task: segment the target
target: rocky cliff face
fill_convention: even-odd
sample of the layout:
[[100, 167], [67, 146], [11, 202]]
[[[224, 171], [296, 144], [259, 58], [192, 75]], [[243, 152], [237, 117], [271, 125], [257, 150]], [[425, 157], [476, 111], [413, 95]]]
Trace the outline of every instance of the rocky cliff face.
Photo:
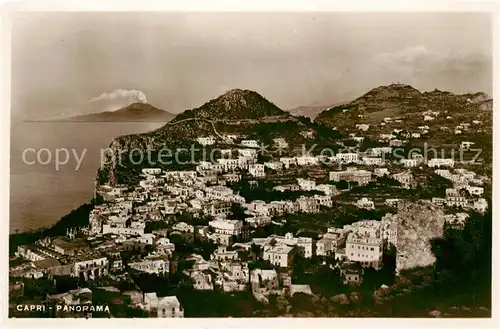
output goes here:
[[403, 202], [398, 205], [398, 211], [396, 215], [398, 225], [396, 250], [397, 248], [396, 265], [397, 271], [408, 269], [420, 266], [428, 266], [434, 264], [436, 259], [431, 249], [430, 239], [443, 236], [444, 213], [441, 209], [429, 203], [425, 202], [413, 203]]

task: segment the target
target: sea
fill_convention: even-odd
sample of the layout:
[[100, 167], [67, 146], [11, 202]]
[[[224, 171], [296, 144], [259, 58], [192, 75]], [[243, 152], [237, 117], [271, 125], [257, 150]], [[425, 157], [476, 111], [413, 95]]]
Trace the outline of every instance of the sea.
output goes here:
[[163, 126], [163, 122], [25, 122], [11, 122], [10, 181], [10, 225], [9, 230], [11, 234], [52, 226], [63, 216], [84, 203], [90, 201], [93, 195], [94, 180], [101, 161], [101, 150], [105, 150], [114, 138], [123, 135], [147, 132]]

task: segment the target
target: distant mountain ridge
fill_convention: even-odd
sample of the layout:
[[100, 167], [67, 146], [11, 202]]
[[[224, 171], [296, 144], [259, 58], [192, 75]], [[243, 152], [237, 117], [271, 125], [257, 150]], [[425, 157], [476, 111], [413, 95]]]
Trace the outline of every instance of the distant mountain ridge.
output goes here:
[[323, 105], [299, 106], [295, 108], [288, 110], [292, 115], [297, 116], [304, 116], [313, 119], [320, 113], [333, 107], [341, 105], [346, 103], [348, 102], [338, 102], [338, 103], [327, 105]]
[[136, 102], [118, 110], [95, 113], [70, 117], [62, 120], [63, 121], [86, 122], [169, 122], [175, 115], [169, 112], [159, 109], [148, 103], [144, 103]]

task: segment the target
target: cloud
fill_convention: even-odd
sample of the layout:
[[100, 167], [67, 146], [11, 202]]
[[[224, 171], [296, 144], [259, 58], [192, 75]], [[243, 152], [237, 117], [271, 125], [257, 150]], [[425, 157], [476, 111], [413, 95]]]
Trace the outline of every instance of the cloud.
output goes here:
[[409, 46], [399, 51], [392, 53], [383, 53], [375, 55], [372, 59], [373, 62], [383, 64], [391, 64], [410, 65], [414, 63], [427, 57], [432, 56], [431, 52], [428, 51], [426, 47], [422, 46]]
[[147, 99], [145, 94], [141, 91], [137, 90], [116, 89], [109, 93], [102, 93], [100, 96], [94, 97], [89, 100], [89, 103], [101, 101], [127, 101], [134, 102], [147, 103]]
[[370, 59], [369, 64], [373, 73], [388, 80], [414, 84], [418, 88], [429, 90], [437, 88], [458, 92], [469, 92], [480, 91], [491, 92], [492, 84], [492, 55], [485, 52], [477, 51], [458, 51], [439, 52], [429, 49], [424, 46], [408, 46], [400, 50], [390, 53], [389, 52], [377, 54]]

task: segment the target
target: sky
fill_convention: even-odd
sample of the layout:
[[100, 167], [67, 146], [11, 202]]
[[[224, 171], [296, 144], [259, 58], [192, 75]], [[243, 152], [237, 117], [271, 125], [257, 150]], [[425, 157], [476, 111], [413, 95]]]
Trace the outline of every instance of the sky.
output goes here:
[[12, 33], [12, 117], [31, 118], [63, 116], [118, 109], [135, 101], [146, 102], [173, 113], [197, 107], [230, 89], [237, 88], [255, 90], [284, 110], [305, 105], [324, 105], [350, 100], [378, 86], [397, 82], [408, 84], [422, 91], [437, 89], [461, 93], [482, 91], [492, 95], [492, 19], [488, 13], [256, 13], [166, 13], [18, 12], [13, 20]]

